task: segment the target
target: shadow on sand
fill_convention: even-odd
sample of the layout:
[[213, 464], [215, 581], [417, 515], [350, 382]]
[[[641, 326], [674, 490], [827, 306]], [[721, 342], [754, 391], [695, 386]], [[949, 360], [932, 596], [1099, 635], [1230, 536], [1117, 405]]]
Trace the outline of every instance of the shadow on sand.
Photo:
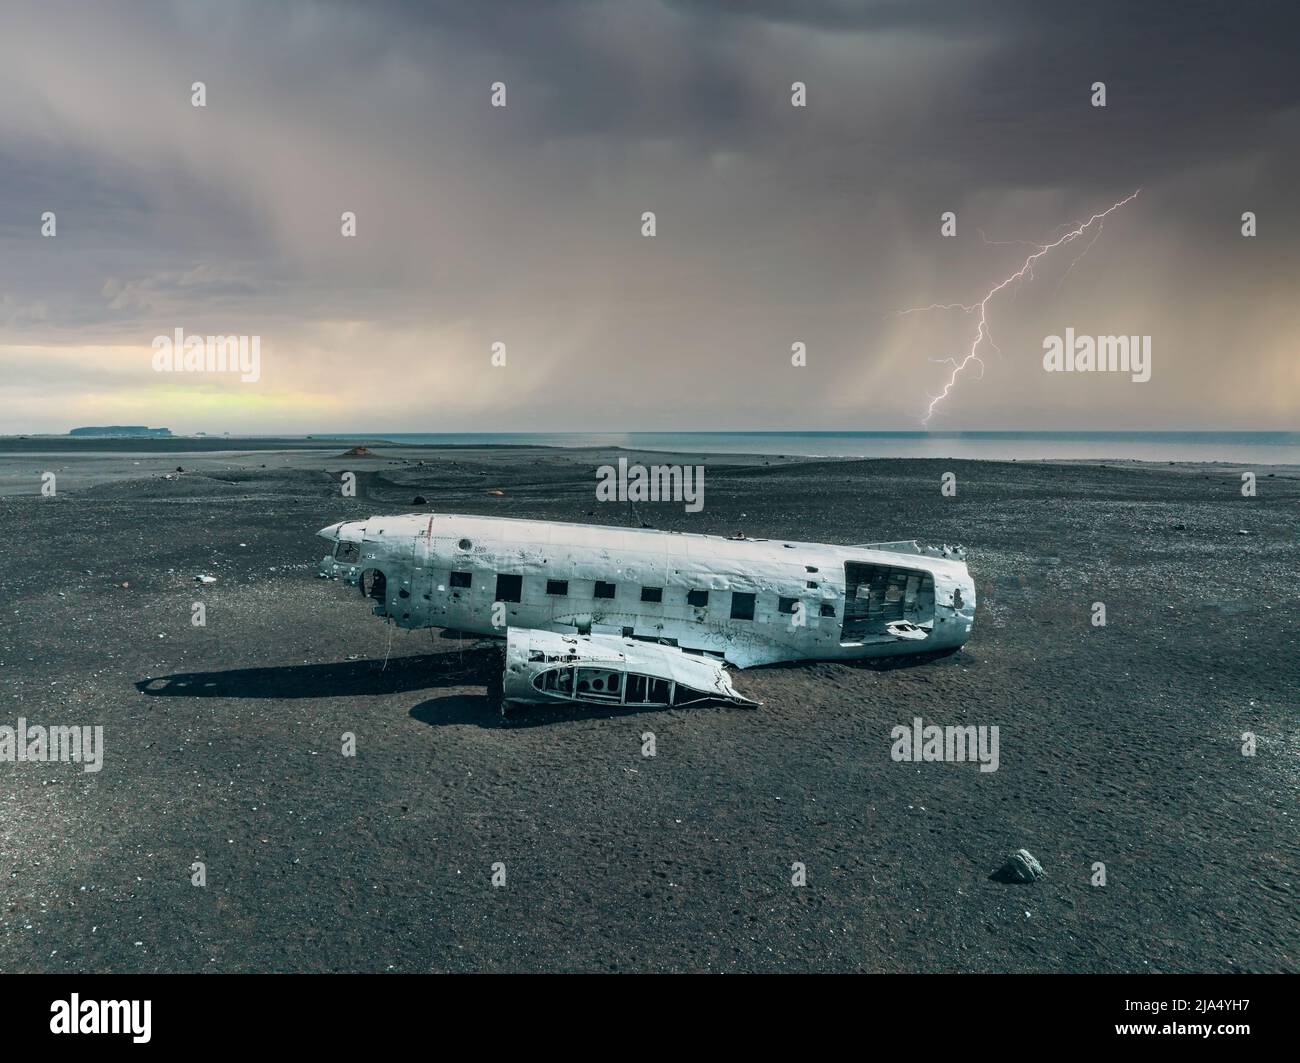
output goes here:
[[144, 679], [134, 684], [139, 691], [150, 696], [187, 697], [291, 699], [377, 695], [448, 686], [489, 684], [500, 669], [500, 654], [492, 648], [478, 648], [444, 654], [411, 656], [389, 659], [386, 665], [381, 659], [289, 666], [186, 673]]

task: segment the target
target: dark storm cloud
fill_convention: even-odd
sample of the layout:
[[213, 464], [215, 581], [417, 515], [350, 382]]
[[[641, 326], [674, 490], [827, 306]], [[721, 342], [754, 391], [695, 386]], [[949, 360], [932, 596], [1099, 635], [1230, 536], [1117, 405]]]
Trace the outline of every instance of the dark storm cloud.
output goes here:
[[[969, 41], [988, 48], [986, 59], [968, 71], [962, 85], [908, 144], [926, 149], [927, 162], [969, 167], [971, 180], [1083, 181], [1136, 161], [1151, 176], [1247, 146], [1270, 116], [1300, 105], [1294, 46], [1300, 37], [1300, 4], [1277, 2], [1242, 4], [1116, 0], [1082, 3], [898, 0], [796, 3], [677, 0], [665, 6], [677, 16], [674, 35], [667, 41], [647, 31], [644, 47], [664, 60], [661, 77], [650, 81], [629, 79], [620, 53], [601, 48], [602, 5], [589, 2], [401, 5], [385, 8], [393, 26], [431, 35], [450, 30], [547, 88], [542, 135], [582, 132], [619, 139], [659, 134], [686, 138], [707, 146], [773, 140], [781, 128], [770, 120], [785, 100], [781, 92], [758, 92], [750, 73], [760, 63], [776, 76], [782, 63], [781, 35], [807, 33], [841, 41], [880, 35], [933, 41], [937, 51]], [[889, 93], [854, 93], [853, 88], [870, 84], [869, 71], [834, 71], [835, 81], [824, 83], [817, 67], [801, 74], [818, 86], [811, 104], [845, 131], [872, 129], [872, 114], [896, 104]], [[1096, 79], [1106, 82], [1116, 104], [1101, 121], [1080, 125], [1078, 99]]]
[[[258, 427], [430, 427], [431, 396], [456, 395], [436, 413], [442, 427], [801, 426], [910, 426], [937, 384], [938, 360], [962, 350], [964, 321], [896, 319], [892, 309], [977, 297], [1016, 263], [1017, 246], [985, 244], [978, 235], [1039, 240], [1143, 187], [1073, 270], [1058, 256], [994, 320], [1004, 356], [950, 405], [964, 423], [1190, 424], [1288, 420], [1299, 388], [1288, 362], [1297, 213], [1293, 192], [1300, 95], [1293, 54], [1300, 18], [1291, 4], [865, 2], [520, 3], [28, 4], [9, 13], [0, 46], [0, 343], [28, 366], [50, 344], [85, 350], [96, 370], [78, 378], [73, 357], [58, 363], [68, 397], [104, 394], [104, 358], [121, 357], [132, 388], [149, 337], [175, 327], [265, 334], [269, 356]], [[1145, 390], [1048, 392], [1031, 370], [1043, 331], [1090, 320], [1101, 330], [1153, 332], [1166, 367]], [[381, 379], [404, 382], [391, 401], [338, 394], [359, 359]], [[1262, 397], [1225, 390], [1227, 349]], [[510, 340], [510, 370], [492, 376], [485, 353], [493, 340]], [[807, 372], [792, 377], [787, 350], [796, 338], [815, 351]], [[1258, 211], [1263, 228], [1253, 244], [1236, 233], [1242, 210]], [[938, 238], [939, 213], [959, 214], [959, 239]], [[359, 237], [339, 238], [340, 211], [358, 212]], [[56, 208], [59, 238], [40, 239], [38, 217]], [[507, 83], [509, 108], [488, 107], [488, 85]], [[189, 107], [189, 84], [206, 81], [209, 107]], [[638, 235], [643, 210], [659, 215], [655, 240]], [[808, 84], [808, 108], [790, 107], [791, 82]], [[1108, 107], [1089, 106], [1092, 82], [1106, 82]], [[592, 406], [575, 410], [570, 395], [578, 378]], [[356, 422], [321, 425], [343, 407]]]

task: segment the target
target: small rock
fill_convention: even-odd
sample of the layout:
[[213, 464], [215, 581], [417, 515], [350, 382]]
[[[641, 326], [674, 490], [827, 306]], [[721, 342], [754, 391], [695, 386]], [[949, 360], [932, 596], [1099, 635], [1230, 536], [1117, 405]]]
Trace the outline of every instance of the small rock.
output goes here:
[[416, 495], [412, 500], [411, 505], [423, 505], [427, 504], [427, 499], [421, 495]]
[[194, 576], [195, 581], [201, 584], [208, 584], [216, 582], [216, 578], [210, 575], [203, 574], [199, 574]]
[[990, 876], [993, 880], [1005, 883], [1030, 883], [1045, 876], [1045, 871], [1037, 859], [1027, 849], [1019, 849], [1009, 857], [1005, 863]]

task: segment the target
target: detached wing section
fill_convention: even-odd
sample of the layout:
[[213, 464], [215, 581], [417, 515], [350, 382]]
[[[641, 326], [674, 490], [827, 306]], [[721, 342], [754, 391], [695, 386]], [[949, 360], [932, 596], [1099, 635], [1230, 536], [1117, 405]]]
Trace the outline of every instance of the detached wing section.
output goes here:
[[574, 703], [617, 706], [665, 707], [710, 702], [724, 702], [751, 707], [759, 704], [736, 691], [723, 664], [709, 657], [688, 654], [675, 647], [608, 635], [570, 635], [523, 628], [508, 629], [502, 705]]

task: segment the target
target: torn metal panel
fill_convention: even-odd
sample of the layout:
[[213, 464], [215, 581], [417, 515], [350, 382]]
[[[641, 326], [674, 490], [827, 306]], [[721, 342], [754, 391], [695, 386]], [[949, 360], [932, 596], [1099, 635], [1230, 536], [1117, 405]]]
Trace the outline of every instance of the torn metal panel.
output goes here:
[[975, 614], [975, 590], [960, 547], [927, 548], [910, 541], [849, 546], [459, 515], [420, 513], [338, 523], [319, 532], [332, 546], [322, 563], [321, 575], [358, 585], [375, 601], [374, 612], [406, 628], [439, 627], [504, 638], [507, 628], [646, 641], [718, 656], [737, 668], [799, 659], [847, 659], [957, 650], [969, 637]]
[[535, 629], [512, 629], [508, 632], [502, 704], [571, 702], [629, 706], [681, 706], [715, 700], [754, 707], [758, 704], [736, 691], [723, 665], [714, 659], [688, 654], [676, 648], [605, 635], [565, 635]]
[[961, 545], [923, 546], [916, 540], [897, 541], [861, 544], [856, 544], [854, 548], [913, 554], [924, 556], [949, 557], [964, 561], [966, 554], [965, 549]]

